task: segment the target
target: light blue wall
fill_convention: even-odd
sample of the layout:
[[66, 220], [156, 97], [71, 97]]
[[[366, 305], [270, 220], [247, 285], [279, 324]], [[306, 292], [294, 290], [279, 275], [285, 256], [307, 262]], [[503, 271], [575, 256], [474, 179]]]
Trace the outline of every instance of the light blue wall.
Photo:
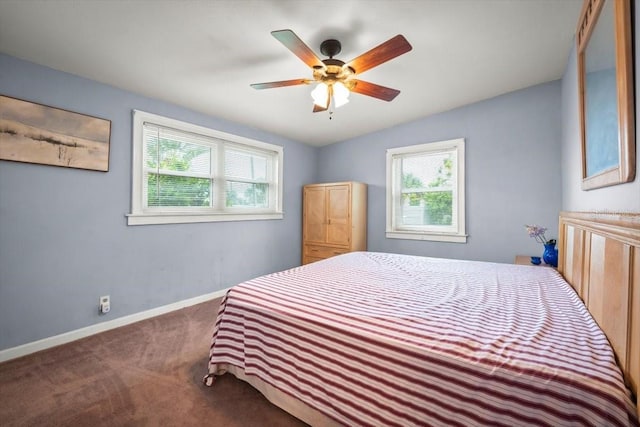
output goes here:
[[[356, 180], [369, 184], [368, 219], [368, 249], [372, 251], [395, 252], [420, 255], [512, 263], [516, 254], [541, 254], [543, 248], [525, 233], [524, 224], [535, 223], [549, 228], [548, 239], [557, 236], [558, 213], [561, 203], [560, 141], [561, 137], [560, 108], [560, 81], [555, 81], [504, 95], [345, 142], [321, 148], [319, 159], [319, 177], [321, 182]], [[385, 238], [386, 204], [385, 180], [386, 174], [385, 153], [390, 148], [446, 140], [465, 137], [466, 143], [466, 215], [468, 243], [464, 244], [391, 239]]]
[[[262, 132], [186, 110], [177, 106], [146, 98], [108, 86], [32, 64], [0, 54], [0, 94], [112, 120], [109, 169], [108, 173], [39, 165], [0, 161], [0, 350], [222, 289], [255, 276], [299, 265], [301, 232], [301, 185], [315, 181], [317, 149]], [[125, 215], [130, 211], [132, 109], [137, 109], [284, 146], [284, 220], [145, 226], [127, 226]], [[98, 296], [111, 295], [112, 311], [108, 316], [97, 316]]]
[[[586, 191], [581, 190], [581, 179], [582, 175], [581, 162], [578, 85], [577, 60], [575, 45], [568, 59], [568, 64], [562, 80], [562, 121], [563, 125], [562, 134], [562, 209], [569, 211], [599, 211], [622, 212], [640, 212], [640, 146], [637, 141], [640, 133], [640, 105], [637, 101], [640, 97], [640, 49], [636, 41], [634, 60], [635, 82], [636, 168], [636, 178], [633, 182]], [[636, 24], [640, 21], [640, 8], [634, 7], [635, 12], [634, 17]], [[634, 24], [634, 37], [637, 42], [640, 36], [640, 28]]]
[[[640, 178], [631, 183], [586, 192], [581, 190], [576, 59], [572, 51], [563, 80], [536, 86], [317, 150], [289, 140], [66, 74], [0, 55], [0, 94], [24, 99], [112, 120], [110, 171], [106, 173], [0, 161], [0, 350], [79, 328], [222, 289], [248, 278], [300, 264], [301, 188], [304, 183], [355, 180], [369, 183], [369, 250], [492, 261], [511, 262], [515, 254], [536, 254], [542, 249], [524, 234], [524, 223], [536, 223], [550, 227], [549, 237], [556, 237], [558, 210], [595, 210], [640, 211]], [[270, 221], [126, 227], [125, 215], [130, 210], [131, 172], [131, 112], [134, 108], [285, 146], [285, 220]], [[468, 245], [385, 239], [385, 149], [460, 137], [467, 140], [467, 217]], [[108, 317], [97, 317], [98, 296], [110, 293], [114, 310]], [[636, 53], [636, 81], [640, 64]]]

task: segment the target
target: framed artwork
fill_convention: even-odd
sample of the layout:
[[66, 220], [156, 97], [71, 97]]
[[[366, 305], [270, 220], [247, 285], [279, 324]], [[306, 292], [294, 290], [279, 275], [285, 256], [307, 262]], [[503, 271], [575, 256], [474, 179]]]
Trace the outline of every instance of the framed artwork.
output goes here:
[[634, 97], [631, 18], [630, 0], [585, 0], [578, 25], [576, 36], [578, 57], [578, 68], [582, 162], [582, 190], [588, 190], [633, 181], [635, 177], [635, 162]]
[[0, 159], [14, 161], [101, 171], [108, 171], [111, 121], [0, 95]]

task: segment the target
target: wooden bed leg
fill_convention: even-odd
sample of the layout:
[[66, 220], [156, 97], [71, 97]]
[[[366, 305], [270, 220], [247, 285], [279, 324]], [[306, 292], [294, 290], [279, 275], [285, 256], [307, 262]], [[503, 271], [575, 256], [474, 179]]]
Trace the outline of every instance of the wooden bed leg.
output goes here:
[[203, 379], [203, 383], [208, 387], [210, 387], [214, 384], [215, 380], [215, 374], [207, 374]]

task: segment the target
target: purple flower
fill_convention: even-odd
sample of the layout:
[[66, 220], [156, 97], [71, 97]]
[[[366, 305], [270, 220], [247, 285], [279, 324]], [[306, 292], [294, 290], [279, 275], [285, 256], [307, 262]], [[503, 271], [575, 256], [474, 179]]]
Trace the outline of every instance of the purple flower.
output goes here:
[[552, 243], [555, 244], [555, 239], [547, 240], [547, 239], [544, 233], [547, 231], [547, 228], [536, 225], [525, 225], [527, 232], [529, 236], [535, 238], [537, 242], [544, 244], [548, 244]]

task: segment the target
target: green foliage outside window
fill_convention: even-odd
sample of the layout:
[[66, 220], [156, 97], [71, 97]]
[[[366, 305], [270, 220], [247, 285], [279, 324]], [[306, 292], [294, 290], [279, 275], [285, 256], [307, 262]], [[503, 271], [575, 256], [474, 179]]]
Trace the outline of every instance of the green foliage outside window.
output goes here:
[[206, 207], [210, 206], [210, 180], [201, 178], [168, 176], [166, 175], [148, 174], [148, 206], [181, 206]]
[[[211, 180], [206, 178], [149, 173], [147, 179], [147, 198], [148, 206], [190, 206], [195, 207], [202, 206], [206, 207], [211, 206]], [[193, 160], [199, 157], [208, 155], [209, 148], [202, 146], [165, 139], [160, 139], [160, 150], [159, 154], [157, 141], [151, 141], [147, 143], [147, 153], [146, 162], [148, 167], [155, 170], [165, 171], [188, 172], [194, 170]]]
[[412, 192], [404, 192], [402, 196], [403, 203], [408, 200], [409, 206], [419, 206], [424, 203], [423, 220], [422, 224], [427, 225], [452, 225], [452, 218], [453, 194], [451, 190], [444, 190], [424, 191], [425, 188], [432, 188], [451, 187], [452, 171], [453, 164], [451, 158], [443, 159], [443, 163], [438, 169], [436, 178], [430, 182], [425, 186], [420, 179], [411, 173], [403, 174], [403, 189], [420, 189], [420, 191]]
[[264, 183], [247, 183], [227, 181], [226, 202], [226, 207], [239, 207], [243, 206], [252, 207], [268, 207], [268, 184]]
[[[205, 146], [160, 138], [159, 153], [157, 140], [148, 141], [146, 147], [147, 151], [146, 162], [147, 167], [154, 171], [147, 174], [147, 204], [151, 207], [211, 207], [212, 182], [209, 177], [201, 177], [173, 175], [167, 172], [183, 172], [196, 174], [208, 174], [210, 167], [210, 148]], [[250, 183], [238, 181], [227, 181], [225, 203], [226, 207], [268, 207], [268, 195], [269, 185], [265, 183]]]

